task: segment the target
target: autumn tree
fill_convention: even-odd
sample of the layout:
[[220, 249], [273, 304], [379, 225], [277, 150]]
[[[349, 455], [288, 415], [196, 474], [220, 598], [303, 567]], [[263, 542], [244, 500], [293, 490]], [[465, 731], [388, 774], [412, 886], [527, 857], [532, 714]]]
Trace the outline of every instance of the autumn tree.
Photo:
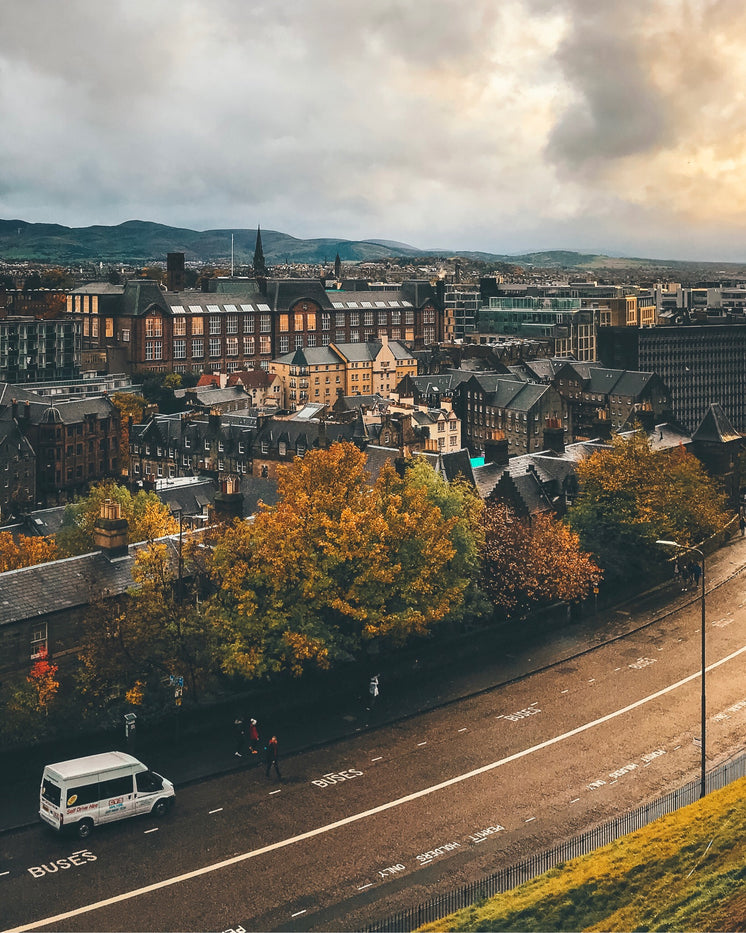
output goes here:
[[154, 542], [137, 552], [133, 569], [133, 586], [125, 598], [92, 608], [85, 620], [78, 675], [79, 691], [90, 709], [104, 704], [118, 707], [126, 703], [161, 708], [174, 702], [169, 675], [184, 677], [188, 696], [196, 700], [212, 678], [215, 651], [211, 630], [205, 625], [198, 596], [205, 575], [204, 556], [190, 532], [176, 545]]
[[524, 612], [532, 607], [555, 602], [572, 602], [585, 598], [603, 573], [590, 556], [581, 549], [578, 535], [562, 521], [547, 514], [539, 514], [522, 519], [505, 503], [492, 503], [484, 511], [484, 543], [482, 553], [484, 568], [484, 586], [492, 602], [508, 615]]
[[236, 522], [214, 547], [213, 576], [217, 589], [210, 616], [224, 648], [222, 662], [225, 672], [251, 677], [286, 668], [299, 674], [308, 663], [324, 667], [342, 658], [357, 657], [375, 637], [398, 645], [460, 609], [466, 587], [470, 547], [464, 541], [459, 564], [454, 538], [463, 518], [456, 514], [445, 517], [421, 471], [406, 471], [401, 477], [390, 464], [384, 466], [376, 482], [371, 485], [364, 454], [351, 444], [342, 443], [325, 450], [312, 451], [278, 471], [279, 502], [262, 510], [252, 523]]
[[60, 685], [56, 678], [58, 670], [58, 665], [51, 663], [46, 649], [42, 649], [39, 654], [27, 677], [27, 681], [31, 685], [37, 709], [46, 715], [50, 704], [58, 692]]
[[41, 536], [40, 537], [20, 535], [16, 538], [9, 532], [0, 532], [0, 573], [24, 567], [55, 560], [57, 556], [57, 548], [53, 537]]
[[87, 497], [82, 498], [67, 506], [64, 513], [62, 525], [56, 535], [56, 542], [60, 553], [65, 557], [86, 552], [95, 548], [93, 537], [95, 523], [100, 515], [103, 502], [108, 499], [120, 503], [122, 517], [128, 520], [129, 528], [129, 538], [131, 542], [151, 541], [163, 536], [175, 533], [178, 529], [178, 524], [169, 511], [154, 492], [139, 491], [134, 495], [125, 487], [109, 480], [92, 486]]
[[619, 583], [647, 572], [665, 556], [655, 543], [656, 539], [672, 539], [684, 544], [695, 544], [721, 528], [728, 520], [726, 497], [715, 481], [707, 475], [696, 458], [681, 447], [668, 451], [654, 451], [643, 431], [637, 431], [631, 438], [614, 438], [611, 448], [598, 450], [576, 466], [580, 495], [567, 516], [571, 526], [579, 533], [583, 547], [591, 553], [604, 569], [607, 582]]
[[120, 418], [120, 433], [119, 458], [123, 473], [129, 474], [129, 452], [130, 436], [129, 432], [130, 418], [133, 424], [141, 424], [143, 417], [143, 413], [147, 407], [147, 403], [143, 396], [135, 393], [119, 392], [111, 396], [112, 404], [117, 408]]

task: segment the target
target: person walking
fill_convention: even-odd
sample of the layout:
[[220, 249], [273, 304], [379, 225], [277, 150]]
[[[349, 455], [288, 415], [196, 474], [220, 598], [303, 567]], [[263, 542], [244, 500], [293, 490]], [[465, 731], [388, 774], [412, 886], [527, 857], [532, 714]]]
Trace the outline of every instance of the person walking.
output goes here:
[[251, 754], [258, 754], [259, 740], [259, 734], [257, 726], [257, 720], [251, 717], [248, 732], [248, 742]]
[[274, 767], [275, 772], [278, 779], [282, 778], [279, 768], [278, 761], [278, 741], [276, 736], [272, 736], [265, 748], [265, 769], [266, 777], [269, 778], [271, 769]]
[[695, 561], [692, 561], [689, 566], [690, 574], [693, 580], [695, 588], [698, 586], [702, 571], [699, 563]]
[[237, 757], [242, 757], [245, 744], [245, 734], [244, 721], [242, 716], [237, 716], [234, 720], [233, 728], [234, 728], [235, 743], [234, 756]]
[[371, 710], [373, 707], [379, 695], [379, 674], [371, 675], [369, 686], [369, 694], [367, 710]]

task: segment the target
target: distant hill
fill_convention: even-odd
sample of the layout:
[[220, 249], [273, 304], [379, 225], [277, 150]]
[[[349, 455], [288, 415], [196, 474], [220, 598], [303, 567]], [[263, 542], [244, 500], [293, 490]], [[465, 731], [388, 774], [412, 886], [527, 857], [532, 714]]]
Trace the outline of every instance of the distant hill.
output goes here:
[[[95, 226], [72, 228], [56, 224], [35, 224], [20, 220], [0, 220], [0, 259], [7, 262], [24, 261], [64, 265], [80, 263], [142, 264], [165, 261], [168, 252], [184, 252], [187, 261], [226, 264], [231, 260], [231, 239], [233, 235], [233, 258], [238, 267], [252, 262], [257, 229], [222, 229], [199, 231], [132, 219], [116, 226]], [[688, 274], [714, 278], [746, 274], [746, 264], [624, 258], [565, 250], [548, 250], [517, 254], [496, 254], [476, 251], [416, 248], [401, 242], [386, 240], [348, 240], [336, 238], [300, 239], [281, 232], [262, 229], [262, 243], [266, 262], [270, 265], [284, 263], [333, 263], [337, 253], [344, 262], [396, 259], [428, 260], [458, 257], [477, 262], [518, 265], [529, 268], [576, 270], [580, 273], [627, 270], [651, 276], [674, 276]]]

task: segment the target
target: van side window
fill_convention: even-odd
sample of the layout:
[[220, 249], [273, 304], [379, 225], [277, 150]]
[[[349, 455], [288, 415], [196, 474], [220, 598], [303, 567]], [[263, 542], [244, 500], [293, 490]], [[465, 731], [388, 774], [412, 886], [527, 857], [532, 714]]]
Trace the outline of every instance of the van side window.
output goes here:
[[90, 784], [68, 788], [66, 806], [71, 807], [85, 805], [99, 801], [99, 787], [98, 782]]
[[116, 797], [128, 795], [133, 793], [132, 775], [121, 777], [100, 782], [100, 799], [105, 800]]
[[141, 772], [136, 775], [137, 789], [140, 792], [151, 792], [161, 790], [163, 786], [163, 780], [157, 775], [149, 771]]

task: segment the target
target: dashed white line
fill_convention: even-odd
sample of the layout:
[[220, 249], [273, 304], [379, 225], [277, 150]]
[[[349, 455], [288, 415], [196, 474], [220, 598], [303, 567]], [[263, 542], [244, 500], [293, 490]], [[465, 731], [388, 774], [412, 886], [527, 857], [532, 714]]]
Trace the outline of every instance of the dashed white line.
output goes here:
[[[371, 808], [261, 847], [168, 878], [48, 917], [35, 920], [6, 931], [4, 933], [26, 933], [46, 926], [59, 925], [61, 921], [135, 898], [209, 874], [330, 832], [404, 805], [482, 775], [551, 747], [636, 710], [684, 686], [700, 679], [702, 673], [698, 670], [686, 677], [632, 703], [516, 753]], [[714, 670], [746, 653], [746, 645], [706, 667], [706, 673]]]
[[281, 793], [281, 789], [279, 789], [271, 791], [269, 795], [272, 795]]
[[369, 883], [362, 886], [358, 887], [358, 891], [361, 891], [366, 889], [372, 886], [372, 883]]
[[467, 731], [467, 727], [463, 727], [465, 728], [460, 728], [458, 731], [459, 733]]
[[418, 747], [419, 747], [423, 746], [427, 744], [427, 741], [423, 741], [418, 743]]
[[152, 828], [145, 831], [144, 834], [147, 834], [157, 832], [159, 828], [157, 827], [153, 828]]
[[594, 678], [592, 678], [588, 680], [588, 683], [595, 683], [596, 681], [596, 679]]
[[210, 815], [217, 813], [222, 812], [224, 808], [221, 807], [207, 812]]
[[525, 822], [527, 823], [535, 820], [536, 818], [532, 816], [524, 821]]
[[614, 668], [614, 672], [618, 672], [622, 669], [619, 667], [615, 669]]
[[10, 871], [5, 871], [0, 873], [0, 877], [11, 874], [10, 873]]
[[676, 745], [673, 750], [677, 750], [681, 748], [682, 746], [680, 745]]
[[569, 689], [565, 689], [560, 692], [563, 694], [565, 694], [569, 692]]
[[291, 915], [291, 918], [295, 918], [300, 916], [306, 913], [308, 909], [304, 909], [304, 910], [299, 911]]
[[383, 756], [379, 756], [372, 759], [370, 760], [373, 762], [381, 760], [383, 760]]
[[579, 801], [580, 800], [579, 796], [578, 798], [574, 798], [574, 799], [570, 801], [571, 804]]

